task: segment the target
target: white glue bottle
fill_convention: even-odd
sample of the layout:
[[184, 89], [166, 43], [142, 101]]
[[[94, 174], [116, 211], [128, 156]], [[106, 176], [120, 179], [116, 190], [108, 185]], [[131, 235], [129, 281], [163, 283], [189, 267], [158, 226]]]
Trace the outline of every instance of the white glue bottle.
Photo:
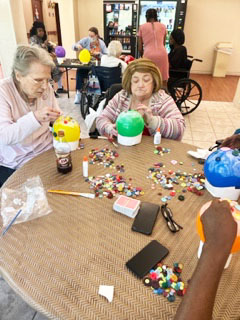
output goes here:
[[161, 143], [161, 137], [160, 128], [157, 128], [157, 130], [154, 136], [154, 144], [157, 145]]
[[85, 155], [83, 158], [83, 165], [82, 163], [83, 171], [83, 177], [88, 177], [88, 159]]

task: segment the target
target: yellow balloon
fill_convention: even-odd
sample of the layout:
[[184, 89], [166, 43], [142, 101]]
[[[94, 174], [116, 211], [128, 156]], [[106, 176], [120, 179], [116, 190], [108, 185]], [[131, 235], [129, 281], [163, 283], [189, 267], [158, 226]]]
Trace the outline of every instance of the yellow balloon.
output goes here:
[[70, 142], [79, 141], [80, 137], [80, 127], [78, 122], [70, 116], [65, 116], [63, 115], [56, 119], [53, 125], [53, 136], [55, 140], [59, 141], [58, 132], [60, 131], [64, 131], [65, 142]]
[[88, 64], [91, 58], [90, 52], [86, 49], [82, 49], [84, 50], [81, 50], [79, 54], [79, 58], [80, 62], [84, 64]]

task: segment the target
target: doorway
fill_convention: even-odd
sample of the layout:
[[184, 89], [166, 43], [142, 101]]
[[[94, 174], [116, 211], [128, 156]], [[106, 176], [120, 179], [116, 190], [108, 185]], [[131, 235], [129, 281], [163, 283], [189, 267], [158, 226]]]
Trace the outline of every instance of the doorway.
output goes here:
[[59, 4], [57, 3], [55, 3], [55, 13], [56, 23], [57, 33], [58, 45], [61, 46], [62, 46], [61, 28], [60, 24], [59, 9]]
[[33, 18], [34, 21], [39, 21], [43, 22], [43, 17], [42, 4], [43, 0], [32, 0], [32, 4]]

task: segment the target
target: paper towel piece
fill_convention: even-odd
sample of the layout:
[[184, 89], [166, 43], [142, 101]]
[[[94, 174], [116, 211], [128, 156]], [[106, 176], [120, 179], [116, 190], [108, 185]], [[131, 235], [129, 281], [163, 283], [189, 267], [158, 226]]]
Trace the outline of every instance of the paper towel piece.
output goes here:
[[109, 302], [112, 302], [113, 298], [114, 290], [114, 286], [100, 285], [99, 288], [98, 294], [103, 296], [106, 297]]

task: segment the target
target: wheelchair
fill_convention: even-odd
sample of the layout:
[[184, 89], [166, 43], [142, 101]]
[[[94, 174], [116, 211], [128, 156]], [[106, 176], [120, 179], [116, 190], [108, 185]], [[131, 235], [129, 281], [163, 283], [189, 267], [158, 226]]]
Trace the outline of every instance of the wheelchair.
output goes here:
[[200, 85], [194, 80], [189, 78], [192, 65], [194, 61], [201, 62], [203, 61], [200, 59], [195, 59], [191, 56], [188, 55], [186, 64], [185, 68], [177, 69], [170, 69], [169, 72], [168, 89], [169, 94], [171, 95], [177, 106], [182, 114], [182, 115], [186, 115], [194, 111], [199, 105], [202, 99], [202, 90]]
[[122, 80], [121, 69], [121, 64], [115, 67], [92, 66], [91, 70], [89, 73], [88, 79], [85, 79], [83, 87], [81, 91], [80, 111], [84, 120], [89, 112], [90, 107], [91, 108], [95, 109], [95, 105], [96, 107], [104, 97], [104, 95], [108, 89], [114, 84], [120, 84]]

